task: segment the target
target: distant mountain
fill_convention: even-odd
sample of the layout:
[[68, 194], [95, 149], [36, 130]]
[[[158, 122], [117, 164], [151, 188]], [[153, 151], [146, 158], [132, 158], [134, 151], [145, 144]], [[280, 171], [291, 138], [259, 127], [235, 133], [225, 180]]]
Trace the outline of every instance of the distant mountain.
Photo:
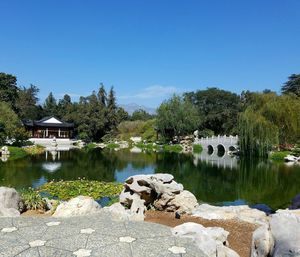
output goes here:
[[131, 115], [132, 115], [133, 112], [137, 110], [142, 109], [146, 111], [147, 113], [152, 114], [156, 114], [156, 109], [154, 108], [144, 106], [136, 104], [137, 103], [132, 103], [128, 104], [124, 104], [118, 105], [121, 107]]

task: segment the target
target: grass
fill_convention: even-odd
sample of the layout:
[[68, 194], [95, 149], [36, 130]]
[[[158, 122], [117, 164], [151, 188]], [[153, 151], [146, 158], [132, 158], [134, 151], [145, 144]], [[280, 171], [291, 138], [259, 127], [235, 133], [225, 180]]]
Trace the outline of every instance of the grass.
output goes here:
[[183, 149], [181, 145], [176, 144], [174, 145], [164, 145], [163, 148], [164, 151], [169, 152], [180, 153]]
[[93, 149], [97, 146], [96, 145], [95, 143], [88, 143], [84, 148], [84, 149], [89, 150]]
[[270, 155], [270, 159], [276, 161], [284, 161], [284, 157], [285, 157], [290, 154], [292, 153], [289, 151], [276, 151], [278, 152], [274, 152]]
[[38, 190], [40, 192], [44, 192], [50, 194], [53, 198], [57, 198], [61, 200], [68, 200], [72, 198], [80, 195], [89, 196], [96, 200], [106, 196], [107, 197], [112, 197], [120, 194], [124, 186], [120, 183], [112, 182], [104, 182], [89, 180], [81, 179], [71, 181], [60, 181], [56, 182], [52, 181], [41, 186]]
[[194, 144], [193, 147], [193, 152], [196, 153], [200, 153], [204, 150], [203, 149], [202, 145], [198, 144]]
[[154, 145], [151, 143], [145, 143], [139, 142], [141, 143], [137, 143], [133, 145], [141, 149], [143, 149], [149, 151], [155, 151], [153, 150], [157, 151], [160, 150], [160, 146], [158, 145]]
[[119, 144], [115, 143], [109, 143], [109, 145], [108, 143], [106, 147], [112, 149], [118, 148], [121, 146]]

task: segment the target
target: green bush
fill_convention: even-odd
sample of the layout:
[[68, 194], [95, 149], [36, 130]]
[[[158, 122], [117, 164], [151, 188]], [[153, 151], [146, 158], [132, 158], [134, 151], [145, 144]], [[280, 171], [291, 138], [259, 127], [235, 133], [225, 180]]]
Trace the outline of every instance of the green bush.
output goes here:
[[271, 160], [278, 161], [284, 161], [284, 157], [285, 157], [290, 154], [292, 153], [289, 151], [278, 151], [276, 152], [271, 153], [270, 158]]
[[112, 149], [118, 148], [121, 146], [119, 144], [113, 143], [109, 143], [109, 145], [108, 143], [106, 147]]
[[169, 152], [180, 153], [183, 149], [181, 145], [177, 144], [173, 145], [164, 145], [163, 148], [164, 151]]
[[198, 144], [194, 144], [193, 147], [193, 152], [196, 153], [200, 153], [204, 150], [203, 149], [202, 145]]
[[26, 210], [41, 210], [45, 211], [47, 207], [46, 201], [44, 200], [38, 192], [31, 188], [28, 188], [28, 189], [21, 191], [21, 198], [24, 203]]
[[28, 154], [24, 149], [19, 147], [9, 146], [8, 149], [10, 153], [9, 161], [10, 160], [14, 160], [26, 157]]
[[99, 199], [103, 197], [112, 197], [120, 194], [124, 186], [120, 183], [112, 182], [107, 182], [93, 181], [82, 179], [72, 181], [60, 181], [56, 182], [52, 181], [41, 186], [38, 190], [41, 192], [45, 192], [49, 194], [53, 197], [56, 197], [61, 200], [68, 200], [72, 198], [76, 197], [80, 195], [89, 196], [95, 199]]

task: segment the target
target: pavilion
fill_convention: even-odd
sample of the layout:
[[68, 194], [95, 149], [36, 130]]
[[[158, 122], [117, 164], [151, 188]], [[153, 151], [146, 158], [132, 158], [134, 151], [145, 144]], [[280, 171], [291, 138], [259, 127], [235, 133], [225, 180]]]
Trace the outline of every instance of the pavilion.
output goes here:
[[23, 124], [24, 124], [26, 130], [30, 133], [30, 137], [33, 138], [54, 138], [70, 139], [73, 137], [74, 125], [75, 124], [71, 123], [64, 122], [60, 120], [53, 116], [49, 117], [46, 117], [40, 120], [23, 120]]

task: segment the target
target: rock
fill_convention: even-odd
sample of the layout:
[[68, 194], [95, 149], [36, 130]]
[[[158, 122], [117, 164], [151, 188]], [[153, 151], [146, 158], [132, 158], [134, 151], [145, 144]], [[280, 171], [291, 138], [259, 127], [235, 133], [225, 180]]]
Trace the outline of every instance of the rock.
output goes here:
[[141, 214], [141, 212], [135, 213], [131, 212], [131, 210], [125, 209], [125, 208], [122, 204], [118, 203], [115, 203], [108, 207], [104, 207], [103, 210], [110, 213], [112, 218], [112, 219], [122, 221], [128, 221], [126, 220], [133, 221], [143, 221], [144, 219], [144, 214]]
[[166, 210], [169, 211], [176, 211], [180, 213], [186, 213], [191, 214], [192, 211], [198, 206], [198, 202], [196, 198], [193, 194], [186, 190], [184, 190], [179, 194], [175, 195], [175, 197], [166, 205], [170, 207], [167, 207]]
[[268, 219], [267, 215], [263, 212], [256, 209], [252, 209], [248, 206], [247, 205], [235, 206], [224, 206], [222, 207], [214, 206], [207, 204], [202, 204], [197, 207], [192, 212], [193, 216], [211, 220], [216, 219], [226, 220], [227, 219], [236, 219], [254, 224], [259, 225], [263, 225], [268, 223]]
[[266, 257], [270, 256], [270, 254], [274, 246], [274, 240], [269, 227], [268, 225], [262, 225], [254, 231], [252, 238], [251, 255], [251, 257]]
[[18, 192], [13, 188], [4, 187], [0, 187], [0, 206], [1, 206], [5, 208], [13, 208], [17, 210], [19, 210], [20, 202], [21, 204], [21, 199]]
[[73, 216], [86, 215], [96, 213], [100, 211], [101, 207], [97, 202], [93, 200], [93, 198], [86, 196], [77, 196], [79, 197], [73, 198], [67, 202], [64, 202], [59, 205], [53, 215], [55, 217], [68, 217]]
[[291, 257], [300, 257], [300, 217], [298, 213], [294, 211], [282, 210], [284, 211], [279, 211], [271, 217], [270, 224], [271, 232], [274, 238], [275, 242], [274, 248], [272, 254], [273, 257], [284, 257], [282, 256]]
[[191, 222], [186, 223], [182, 224], [171, 229], [173, 235], [178, 237], [189, 238], [193, 240], [199, 249], [210, 257], [238, 257], [239, 255], [235, 252], [227, 247], [228, 244], [227, 239], [229, 233], [222, 228], [216, 227], [210, 227], [206, 228], [199, 224]]
[[293, 210], [296, 209], [300, 209], [300, 194], [298, 194], [292, 199], [292, 203], [290, 207], [288, 208]]
[[[174, 177], [170, 174], [158, 173], [159, 174], [145, 175], [138, 175], [129, 177], [125, 182], [124, 189], [120, 195], [119, 199], [122, 204], [131, 209], [134, 202], [135, 201], [143, 200], [146, 207], [153, 206], [158, 210], [175, 211], [182, 213], [191, 213], [194, 208], [198, 205], [197, 200], [193, 194], [188, 191], [184, 190], [183, 185], [174, 181]], [[138, 206], [140, 211], [142, 208], [141, 201], [133, 205]], [[137, 210], [131, 210], [134, 212]]]
[[140, 137], [131, 137], [130, 140], [134, 143], [138, 143], [142, 142], [142, 138]]
[[20, 212], [17, 210], [13, 208], [6, 208], [2, 206], [0, 206], [0, 217], [16, 217], [20, 216]]

